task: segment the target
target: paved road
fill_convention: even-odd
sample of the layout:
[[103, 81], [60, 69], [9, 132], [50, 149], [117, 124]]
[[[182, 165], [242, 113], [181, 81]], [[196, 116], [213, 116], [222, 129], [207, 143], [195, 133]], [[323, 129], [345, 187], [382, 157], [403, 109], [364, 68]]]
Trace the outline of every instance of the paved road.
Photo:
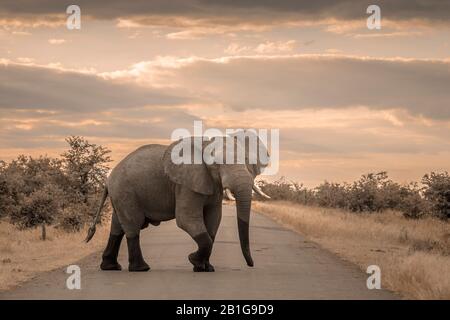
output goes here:
[[[65, 285], [67, 276], [64, 268], [41, 274], [35, 279], [12, 291], [0, 293], [0, 299], [242, 299], [395, 299], [395, 295], [383, 290], [367, 290], [366, 285], [367, 275], [351, 264], [343, 261], [292, 231], [287, 230], [260, 214], [253, 214], [251, 224], [251, 244], [255, 267], [247, 267], [239, 246], [234, 208], [229, 206], [224, 206], [224, 214], [211, 259], [216, 268], [216, 273], [194, 273], [186, 256], [196, 248], [192, 240], [185, 232], [177, 228], [174, 221], [163, 223], [158, 227], [151, 226], [143, 232], [141, 236], [144, 255], [152, 270], [146, 273], [112, 272], [99, 271], [99, 266], [101, 253], [96, 253], [76, 263], [82, 268], [82, 290], [68, 290]], [[123, 267], [127, 267], [126, 245], [122, 245], [119, 261]]]

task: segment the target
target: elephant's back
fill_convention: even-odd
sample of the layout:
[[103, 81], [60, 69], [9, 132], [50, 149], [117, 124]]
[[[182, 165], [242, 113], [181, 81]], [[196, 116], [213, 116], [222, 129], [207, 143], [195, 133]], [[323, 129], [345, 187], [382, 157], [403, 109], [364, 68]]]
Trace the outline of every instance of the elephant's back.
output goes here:
[[121, 201], [122, 197], [132, 198], [139, 203], [140, 206], [145, 212], [159, 210], [163, 208], [170, 210], [174, 204], [172, 190], [172, 184], [164, 172], [163, 159], [167, 146], [156, 144], [151, 144], [140, 147], [124, 158], [112, 171], [107, 181], [108, 191], [112, 200]]
[[122, 159], [112, 171], [108, 179], [109, 180], [136, 179], [142, 176], [143, 172], [147, 172], [151, 174], [163, 168], [162, 163], [162, 159], [167, 146], [156, 144], [148, 144], [140, 147], [126, 156], [123, 160]]

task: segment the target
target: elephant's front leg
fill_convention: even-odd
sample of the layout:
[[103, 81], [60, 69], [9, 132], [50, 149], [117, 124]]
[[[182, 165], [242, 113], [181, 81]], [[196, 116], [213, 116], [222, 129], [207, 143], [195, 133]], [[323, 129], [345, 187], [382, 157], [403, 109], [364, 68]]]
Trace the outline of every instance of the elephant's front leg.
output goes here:
[[188, 258], [195, 268], [192, 269], [196, 272], [206, 272], [210, 271], [206, 266], [210, 256], [213, 242], [205, 226], [203, 215], [203, 209], [205, 196], [196, 193], [180, 186], [177, 186], [176, 195], [176, 211], [175, 213], [177, 225], [191, 236], [198, 246], [198, 250], [190, 254]]
[[[211, 238], [213, 243], [215, 239], [221, 220], [222, 214], [222, 199], [219, 200], [221, 201], [216, 204], [208, 206], [204, 209], [204, 219], [206, 228]], [[214, 272], [214, 267], [209, 263], [209, 258], [205, 265], [207, 271]]]
[[194, 267], [193, 266], [193, 271], [198, 272], [213, 272], [215, 268], [211, 268], [209, 262], [209, 258], [211, 254], [212, 248], [212, 241], [207, 232], [203, 232], [193, 238], [196, 242], [198, 246], [198, 250], [189, 254], [188, 258]]

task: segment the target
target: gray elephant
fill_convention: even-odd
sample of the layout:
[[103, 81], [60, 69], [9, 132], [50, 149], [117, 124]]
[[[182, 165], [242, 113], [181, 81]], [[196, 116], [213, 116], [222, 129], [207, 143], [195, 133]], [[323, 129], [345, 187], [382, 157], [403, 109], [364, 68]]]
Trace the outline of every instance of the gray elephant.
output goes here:
[[[242, 144], [234, 137], [234, 150], [245, 148], [245, 162], [229, 164], [212, 163], [208, 165], [202, 157], [200, 164], [175, 164], [171, 157], [174, 147], [180, 144], [180, 140], [168, 146], [153, 144], [142, 146], [123, 159], [112, 171], [107, 180], [100, 206], [85, 241], [89, 241], [93, 236], [105, 201], [109, 195], [113, 209], [110, 236], [102, 257], [101, 270], [122, 270], [117, 258], [122, 238], [126, 236], [128, 247], [129, 271], [147, 271], [151, 268], [143, 259], [139, 240], [140, 230], [145, 228], [150, 224], [159, 225], [161, 221], [167, 221], [175, 218], [177, 226], [187, 232], [194, 240], [198, 246], [198, 250], [190, 254], [188, 258], [196, 272], [213, 272], [214, 268], [209, 261], [215, 237], [221, 220], [223, 192], [236, 200], [237, 220], [241, 249], [248, 266], [253, 266], [249, 243], [249, 224], [252, 194], [252, 190], [268, 198], [254, 183], [255, 177], [260, 174], [264, 166], [259, 160], [252, 164], [248, 161], [252, 154], [246, 143]], [[200, 142], [201, 152], [211, 144], [212, 140]], [[194, 151], [199, 148], [192, 138], [192, 147]], [[262, 144], [258, 138], [258, 145]]]

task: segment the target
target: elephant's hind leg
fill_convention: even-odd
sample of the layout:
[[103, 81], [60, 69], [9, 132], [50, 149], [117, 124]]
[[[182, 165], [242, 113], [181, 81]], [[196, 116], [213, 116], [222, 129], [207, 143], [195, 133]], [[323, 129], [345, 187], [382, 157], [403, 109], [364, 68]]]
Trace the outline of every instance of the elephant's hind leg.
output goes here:
[[129, 271], [132, 272], [137, 272], [148, 271], [150, 268], [148, 264], [145, 261], [143, 257], [140, 245], [140, 241], [139, 234], [135, 235], [137, 236], [131, 237], [127, 237], [128, 252], [129, 258]]
[[103, 253], [102, 258], [102, 262], [100, 266], [101, 270], [121, 270], [121, 267], [117, 260], [121, 242], [124, 235], [124, 233], [118, 221], [115, 211], [113, 211], [111, 225], [111, 229], [109, 238], [108, 243]]
[[142, 254], [140, 243], [140, 237], [139, 237], [141, 228], [145, 226], [145, 216], [141, 208], [137, 204], [137, 200], [131, 195], [126, 194], [126, 199], [116, 203], [114, 203], [114, 208], [117, 209], [117, 216], [121, 226], [126, 236], [128, 248], [128, 255], [129, 265], [128, 270], [132, 272], [139, 271], [147, 271], [151, 268], [145, 261]]

